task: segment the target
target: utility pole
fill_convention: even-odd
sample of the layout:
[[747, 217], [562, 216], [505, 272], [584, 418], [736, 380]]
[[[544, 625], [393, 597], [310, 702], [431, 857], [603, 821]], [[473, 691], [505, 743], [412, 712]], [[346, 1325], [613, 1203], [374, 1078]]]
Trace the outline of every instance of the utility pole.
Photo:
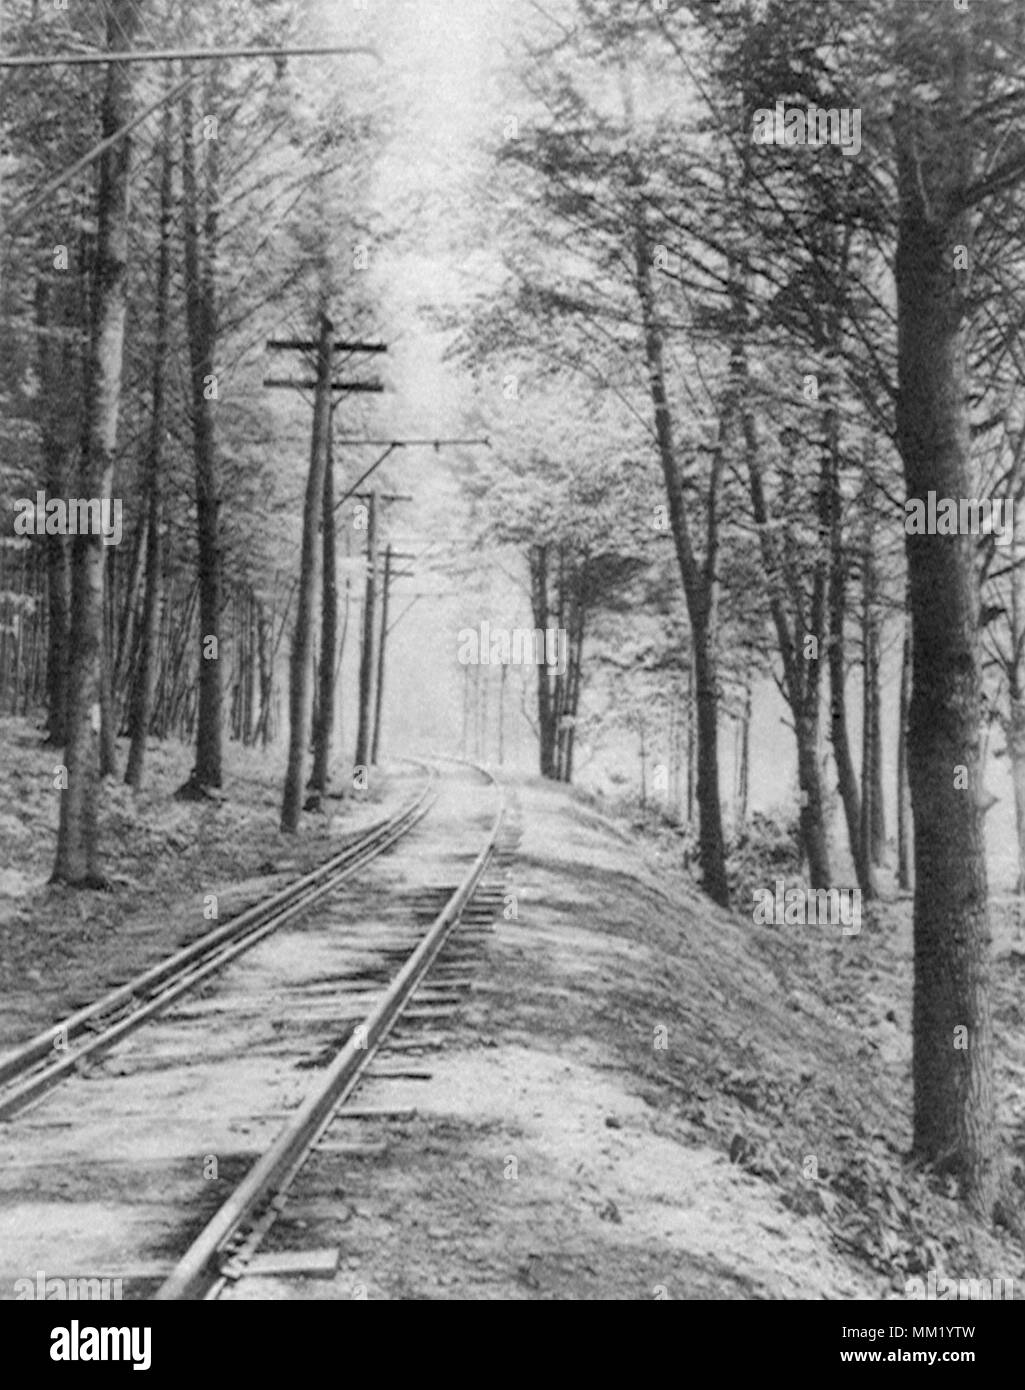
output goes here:
[[[371, 744], [371, 765], [377, 765], [381, 729], [386, 645], [388, 635], [395, 623], [389, 623], [389, 606], [392, 581], [397, 578], [414, 578], [413, 570], [393, 570], [393, 561], [411, 561], [419, 558], [407, 552], [395, 551], [391, 542], [386, 546], [382, 587], [381, 615], [377, 654], [377, 675], [373, 729]], [[410, 497], [389, 497], [381, 499], [385, 501], [412, 500]]]
[[302, 802], [304, 762], [312, 715], [311, 665], [313, 648], [312, 625], [316, 605], [318, 578], [318, 532], [323, 524], [321, 540], [322, 603], [321, 654], [317, 740], [312, 782], [315, 804], [326, 787], [330, 736], [333, 718], [337, 609], [332, 457], [333, 394], [383, 391], [380, 382], [334, 381], [334, 353], [379, 353], [387, 350], [384, 345], [333, 341], [334, 328], [326, 313], [321, 314], [318, 340], [270, 340], [268, 348], [274, 351], [316, 352], [316, 375], [313, 381], [269, 378], [264, 385], [273, 388], [314, 390], [314, 415], [310, 470], [306, 490], [298, 603], [290, 669], [290, 713], [289, 754], [282, 811], [281, 830], [293, 834], [298, 828]]
[[363, 637], [359, 677], [359, 711], [355, 758], [355, 767], [367, 767], [370, 737], [371, 697], [372, 693], [376, 592], [378, 505], [379, 495], [376, 489], [369, 495], [368, 510], [368, 540], [366, 584], [363, 621]]
[[315, 602], [317, 557], [316, 552], [328, 457], [331, 419], [332, 353], [333, 326], [326, 314], [321, 314], [318, 348], [316, 391], [311, 450], [311, 461], [306, 492], [296, 624], [292, 647], [290, 673], [290, 740], [280, 829], [286, 833], [294, 833], [298, 828], [301, 806], [304, 756], [310, 718], [312, 692], [308, 681], [312, 650], [312, 614]]
[[377, 765], [380, 737], [385, 661], [386, 642], [388, 627], [389, 593], [391, 576], [392, 548], [390, 543], [386, 546], [382, 587], [381, 620], [378, 653], [375, 707], [371, 753], [371, 765]]
[[335, 711], [337, 629], [338, 623], [337, 566], [333, 474], [333, 431], [329, 427], [326, 468], [324, 478], [322, 523], [322, 592], [320, 660], [317, 716], [314, 738], [313, 766], [309, 786], [312, 795], [317, 799], [327, 792], [331, 742]]
[[[378, 749], [384, 663], [384, 648], [389, 629], [386, 612], [382, 628], [377, 663], [378, 690], [374, 701], [375, 614], [377, 587], [378, 507], [381, 501], [412, 501], [412, 497], [384, 497], [376, 490], [369, 494], [360, 494], [359, 489], [398, 449], [432, 447], [437, 454], [442, 447], [461, 446], [491, 447], [488, 438], [419, 438], [391, 439], [344, 437], [341, 442], [355, 446], [383, 447], [384, 451], [332, 505], [335, 512], [353, 496], [368, 497], [368, 557], [359, 681], [359, 710], [354, 767], [364, 768], [376, 761]], [[305, 389], [309, 383], [273, 381], [264, 384], [289, 385]], [[277, 345], [291, 348], [301, 345], [288, 340]], [[389, 571], [385, 585], [386, 603], [389, 582], [395, 575]], [[389, 626], [394, 627], [408, 608]]]
[[[385, 503], [413, 501], [409, 494], [382, 494], [376, 490], [369, 494], [357, 494], [368, 508], [368, 551], [367, 592], [364, 613], [364, 632], [360, 672], [360, 715], [355, 766], [367, 766], [366, 754], [369, 747], [369, 765], [376, 765], [378, 755], [386, 639], [389, 631], [388, 617], [391, 582], [396, 578], [413, 577], [412, 572], [393, 569], [394, 560], [411, 560], [417, 558], [405, 552], [397, 552], [390, 542], [386, 548], [382, 590], [382, 617], [378, 625], [376, 611], [377, 581], [377, 555], [380, 543], [380, 507]], [[373, 678], [376, 663], [376, 684]]]

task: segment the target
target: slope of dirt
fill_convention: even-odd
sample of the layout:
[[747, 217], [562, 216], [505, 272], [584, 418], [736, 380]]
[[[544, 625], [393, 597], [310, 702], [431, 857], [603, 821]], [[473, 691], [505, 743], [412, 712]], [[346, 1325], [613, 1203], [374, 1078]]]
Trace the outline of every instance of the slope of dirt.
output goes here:
[[[234, 1288], [238, 1298], [440, 1298], [902, 1299], [911, 1275], [1011, 1279], [1025, 1290], [1022, 1246], [1005, 1230], [986, 1230], [964, 1219], [950, 1194], [908, 1169], [910, 929], [906, 904], [851, 938], [820, 928], [758, 927], [709, 906], [683, 877], [561, 789], [533, 784], [518, 788], [524, 835], [509, 885], [517, 916], [500, 922], [476, 974], [471, 1000], [416, 1063], [431, 1070], [430, 1082], [384, 1078], [367, 1083], [359, 1101], [370, 1106], [416, 1106], [417, 1118], [345, 1133], [358, 1141], [388, 1138], [387, 1154], [371, 1161], [327, 1154], [298, 1189], [273, 1243], [280, 1249], [339, 1246], [343, 1263], [335, 1280], [252, 1278]], [[1021, 1107], [1024, 1048], [1020, 1037], [1001, 1029], [1001, 1110], [1009, 1142]], [[1018, 970], [1007, 959], [1020, 928], [1009, 927], [998, 942], [999, 1021], [1014, 1009]]]

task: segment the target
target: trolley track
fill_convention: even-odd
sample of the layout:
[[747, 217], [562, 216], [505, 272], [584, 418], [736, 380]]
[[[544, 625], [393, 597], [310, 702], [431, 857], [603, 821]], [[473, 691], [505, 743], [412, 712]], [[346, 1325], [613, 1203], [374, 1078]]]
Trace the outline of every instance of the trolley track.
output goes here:
[[329, 1119], [288, 1178], [269, 1192], [262, 1213], [221, 1253], [219, 1273], [201, 1296], [231, 1301], [268, 1298], [367, 1298], [382, 1235], [395, 1219], [386, 1195], [390, 1168], [418, 1168], [418, 1156], [429, 1154], [454, 1123], [432, 1085], [439, 1058], [463, 1045], [466, 1012], [475, 1012], [480, 969], [508, 900], [508, 872], [520, 836], [507, 809], [485, 876], [438, 953], [433, 966]]
[[[499, 790], [499, 805], [485, 845], [386, 990], [333, 1059], [296, 1113], [290, 1117], [274, 1142], [195, 1239], [156, 1294], [157, 1300], [216, 1299], [228, 1285], [246, 1276], [265, 1239], [286, 1206], [290, 1189], [314, 1154], [331, 1142], [331, 1131], [338, 1121], [371, 1117], [375, 1114], [345, 1104], [353, 1099], [400, 1019], [416, 1017], [408, 1007], [415, 998], [423, 1001], [431, 972], [479, 892], [496, 849], [505, 813], [504, 797]], [[461, 1002], [449, 983], [447, 992], [434, 990], [433, 1001], [447, 1010]], [[382, 1151], [379, 1146], [342, 1143], [342, 1152], [368, 1157]], [[477, 906], [477, 926], [488, 924], [493, 913], [482, 897]], [[402, 1070], [376, 1074], [429, 1079], [429, 1074], [407, 1066]], [[310, 1256], [300, 1253], [300, 1260], [311, 1264]], [[494, 887], [488, 896], [494, 901]]]
[[[106, 1057], [0, 1129], [0, 1244], [9, 1247], [0, 1276], [21, 1277], [41, 1269], [124, 1276], [128, 1298], [144, 1297], [163, 1281], [161, 1297], [210, 1297], [245, 1274], [309, 1154], [346, 1152], [358, 1163], [379, 1150], [379, 1140], [353, 1144], [344, 1138], [353, 1125], [377, 1128], [380, 1106], [365, 1106], [357, 1092], [369, 1077], [425, 1076], [424, 1057], [436, 1040], [421, 1034], [443, 1027], [471, 985], [475, 953], [502, 901], [501, 890], [482, 881], [494, 858], [501, 797], [492, 780], [465, 769], [460, 778], [441, 778], [439, 809], [416, 834], [340, 895], [288, 901], [295, 921], [284, 930], [270, 933], [163, 1008], [147, 1027], [109, 1041]], [[183, 1279], [181, 1253], [205, 1235], [206, 1245]], [[215, 1184], [196, 1179], [215, 1154], [221, 1163]], [[216, 1195], [237, 1184], [226, 1203]]]
[[403, 838], [429, 811], [435, 796], [435, 774], [430, 772], [421, 791], [394, 814], [359, 833], [339, 853], [296, 880], [85, 1007], [61, 1020], [0, 1059], [0, 1120], [10, 1118], [181, 997], [193, 991], [237, 957], [330, 894]]

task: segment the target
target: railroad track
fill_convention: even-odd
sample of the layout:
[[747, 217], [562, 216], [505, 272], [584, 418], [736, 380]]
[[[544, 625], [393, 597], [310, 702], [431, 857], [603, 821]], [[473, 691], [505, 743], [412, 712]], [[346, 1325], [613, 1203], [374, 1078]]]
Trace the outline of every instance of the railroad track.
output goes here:
[[435, 796], [436, 773], [430, 768], [422, 790], [394, 814], [357, 834], [339, 853], [300, 878], [84, 1008], [73, 1013], [0, 1059], [0, 1120], [9, 1119], [65, 1079], [101, 1055], [182, 996], [187, 995], [243, 953], [330, 894], [403, 838], [429, 811]]
[[[277, 1224], [290, 1198], [305, 1199], [320, 1170], [310, 1159], [361, 1163], [383, 1149], [379, 1127], [402, 1116], [361, 1100], [361, 1087], [396, 1078], [430, 1079], [415, 1063], [424, 1050], [444, 1045], [438, 1031], [468, 997], [475, 963], [502, 910], [510, 834], [503, 790], [486, 771], [467, 765], [452, 775], [434, 779], [399, 814], [373, 828], [319, 869], [179, 954], [145, 977], [153, 992], [144, 1000], [137, 980], [64, 1022], [79, 1064], [90, 1042], [107, 1055], [88, 1067], [43, 1075], [40, 1043], [52, 1053], [52, 1030], [2, 1062], [8, 1097], [20, 1097], [7, 1125], [0, 1125], [0, 1287], [45, 1269], [49, 1275], [123, 1279], [127, 1298], [194, 1299], [238, 1296], [251, 1279], [280, 1270], [282, 1240], [296, 1242], [289, 1222]], [[335, 897], [332, 890], [422, 819], [434, 807], [424, 829]], [[295, 1249], [291, 1270], [305, 1278], [314, 1255]], [[348, 1143], [368, 1125], [372, 1143]], [[367, 1172], [344, 1167], [345, 1186]], [[273, 1227], [272, 1252], [260, 1251]]]
[[[495, 779], [483, 769], [476, 768], [498, 792], [498, 808], [484, 845], [398, 972], [318, 1078], [315, 1085], [269, 1147], [203, 1228], [155, 1294], [157, 1301], [217, 1299], [225, 1289], [252, 1272], [262, 1244], [284, 1210], [291, 1189], [309, 1161], [331, 1137], [332, 1129], [341, 1120], [401, 1112], [359, 1110], [352, 1107], [361, 1083], [452, 940], [465, 915], [474, 910], [475, 928], [487, 930], [503, 899], [504, 885], [496, 879], [489, 886], [484, 879], [500, 846], [506, 808], [504, 795]], [[342, 1144], [342, 1150], [363, 1154], [376, 1151], [375, 1147]], [[310, 1257], [300, 1254], [296, 1267], [310, 1269]], [[329, 1259], [326, 1273], [334, 1268]], [[259, 1272], [269, 1272], [265, 1263]]]

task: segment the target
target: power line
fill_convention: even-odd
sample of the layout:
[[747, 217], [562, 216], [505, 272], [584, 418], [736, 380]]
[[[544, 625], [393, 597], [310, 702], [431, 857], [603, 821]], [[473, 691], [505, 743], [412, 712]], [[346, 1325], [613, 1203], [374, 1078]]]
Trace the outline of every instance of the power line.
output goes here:
[[228, 58], [286, 57], [351, 55], [373, 57], [378, 63], [383, 61], [375, 48], [367, 46], [302, 46], [298, 47], [257, 46], [214, 49], [170, 49], [48, 55], [34, 54], [0, 58], [0, 69], [33, 68], [67, 65], [71, 66], [96, 65], [117, 62], [125, 63], [160, 62], [171, 60], [194, 61], [216, 61]]
[[189, 75], [160, 96], [126, 124], [94, 146], [88, 153], [48, 182], [32, 199], [26, 207], [15, 211], [4, 230], [11, 234], [55, 192], [89, 166], [104, 153], [141, 124], [158, 109], [181, 94], [194, 79], [194, 75]]

